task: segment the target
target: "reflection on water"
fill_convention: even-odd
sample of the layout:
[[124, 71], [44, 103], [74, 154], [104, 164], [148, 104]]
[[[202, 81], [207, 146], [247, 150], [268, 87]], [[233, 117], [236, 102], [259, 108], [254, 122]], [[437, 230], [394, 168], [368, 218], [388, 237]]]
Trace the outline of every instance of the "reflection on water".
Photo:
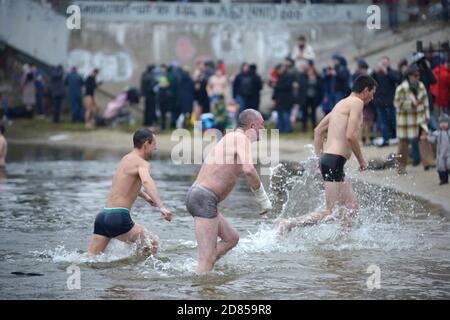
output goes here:
[[[135, 221], [145, 225], [160, 237], [161, 249], [157, 256], [145, 258], [137, 255], [133, 246], [113, 240], [104, 255], [94, 258], [87, 257], [84, 252], [92, 230], [94, 217], [104, 204], [115, 168], [122, 154], [59, 148], [11, 146], [6, 180], [0, 183], [0, 298], [105, 299], [344, 299], [450, 298], [450, 223], [442, 209], [409, 196], [393, 192], [388, 186], [383, 188], [359, 182], [354, 185], [363, 207], [352, 228], [345, 233], [337, 222], [298, 229], [280, 239], [276, 236], [272, 220], [279, 216], [287, 217], [319, 208], [324, 203], [322, 182], [314, 176], [311, 163], [285, 163], [274, 169], [268, 185], [276, 209], [267, 218], [258, 217], [257, 205], [243, 178], [229, 198], [220, 205], [220, 210], [242, 235], [239, 245], [219, 261], [214, 272], [205, 276], [195, 275], [197, 253], [192, 219], [184, 209], [184, 197], [199, 168], [195, 166], [175, 166], [163, 159], [152, 161], [152, 172], [164, 200], [174, 213], [174, 220], [168, 224], [159, 213], [142, 201], [136, 201], [131, 213]], [[381, 289], [370, 291], [366, 285], [368, 265], [377, 265], [381, 271]], [[68, 290], [66, 268], [74, 264], [81, 269], [81, 290]], [[10, 272], [35, 273], [44, 275], [37, 277], [18, 276]]]

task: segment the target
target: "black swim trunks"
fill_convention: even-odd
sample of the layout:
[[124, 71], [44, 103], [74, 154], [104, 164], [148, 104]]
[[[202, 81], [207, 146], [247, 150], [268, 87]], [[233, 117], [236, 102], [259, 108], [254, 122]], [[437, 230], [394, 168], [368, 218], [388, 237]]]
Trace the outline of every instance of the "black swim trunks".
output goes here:
[[324, 181], [329, 182], [343, 182], [345, 175], [344, 170], [344, 166], [347, 160], [346, 158], [340, 155], [324, 153], [320, 158], [320, 168]]
[[94, 225], [94, 234], [101, 235], [110, 238], [114, 238], [129, 231], [133, 228], [134, 224], [131, 218], [129, 213], [129, 209], [125, 208], [104, 208], [96, 217]]

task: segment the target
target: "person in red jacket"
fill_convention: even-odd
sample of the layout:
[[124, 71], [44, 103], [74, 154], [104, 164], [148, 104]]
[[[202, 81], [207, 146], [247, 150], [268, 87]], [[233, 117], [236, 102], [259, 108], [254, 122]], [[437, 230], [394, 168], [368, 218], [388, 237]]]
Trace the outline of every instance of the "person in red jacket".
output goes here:
[[433, 69], [433, 74], [437, 80], [437, 82], [429, 87], [434, 98], [435, 114], [440, 114], [441, 110], [448, 114], [450, 111], [450, 71], [447, 67], [443, 61]]

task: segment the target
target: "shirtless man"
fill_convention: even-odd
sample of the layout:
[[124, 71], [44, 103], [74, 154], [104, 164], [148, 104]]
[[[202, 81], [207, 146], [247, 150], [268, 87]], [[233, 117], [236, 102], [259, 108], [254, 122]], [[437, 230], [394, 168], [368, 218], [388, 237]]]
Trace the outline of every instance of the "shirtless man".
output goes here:
[[[325, 185], [326, 209], [290, 219], [278, 219], [279, 233], [290, 231], [294, 227], [314, 224], [320, 221], [325, 221], [331, 218], [331, 214], [336, 207], [342, 208], [341, 217], [346, 225], [350, 224], [351, 218], [355, 217], [359, 209], [358, 200], [349, 181], [345, 181], [344, 165], [354, 152], [361, 170], [367, 169], [367, 163], [362, 154], [358, 140], [360, 129], [362, 125], [362, 113], [364, 105], [368, 104], [373, 98], [377, 85], [376, 81], [368, 75], [362, 75], [355, 80], [351, 95], [338, 102], [333, 109], [318, 125], [314, 131], [314, 147], [318, 162], [318, 166], [323, 177]], [[328, 133], [325, 148], [323, 146], [324, 135], [328, 129]]]
[[[148, 129], [141, 129], [136, 131], [133, 137], [134, 149], [122, 158], [117, 169], [112, 181], [112, 186], [104, 209], [96, 217], [94, 227], [94, 233], [91, 239], [88, 250], [88, 255], [95, 255], [102, 253], [112, 238], [129, 243], [138, 243], [142, 245], [144, 254], [155, 254], [158, 247], [158, 238], [142, 226], [134, 223], [131, 218], [129, 212], [138, 195], [151, 205], [158, 208], [165, 220], [171, 221], [172, 215], [165, 207], [160, 198], [155, 184], [149, 173], [149, 165], [148, 161], [153, 153], [156, 149], [156, 139], [152, 132]], [[141, 190], [142, 185], [146, 191]]]
[[[186, 197], [186, 206], [189, 213], [194, 217], [196, 238], [198, 246], [198, 260], [197, 273], [204, 273], [212, 270], [216, 261], [227, 252], [238, 244], [239, 238], [238, 232], [230, 224], [217, 209], [218, 203], [224, 200], [233, 188], [243, 172], [262, 209], [261, 215], [272, 208], [271, 204], [252, 162], [251, 143], [259, 139], [259, 130], [264, 129], [264, 120], [259, 112], [251, 108], [242, 112], [239, 116], [237, 129], [233, 132], [227, 133], [209, 153], [202, 166], [196, 180], [189, 190]], [[218, 243], [217, 236], [221, 239]]]

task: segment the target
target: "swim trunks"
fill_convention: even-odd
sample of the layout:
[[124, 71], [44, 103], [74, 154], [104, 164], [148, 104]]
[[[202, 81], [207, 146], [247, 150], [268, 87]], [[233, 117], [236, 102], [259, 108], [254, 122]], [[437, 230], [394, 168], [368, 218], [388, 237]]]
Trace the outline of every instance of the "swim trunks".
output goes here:
[[101, 235], [110, 238], [114, 238], [131, 230], [135, 224], [132, 220], [130, 216], [129, 209], [125, 208], [104, 208], [101, 212], [97, 214], [94, 225], [94, 234]]
[[194, 217], [209, 218], [207, 219], [215, 218], [218, 214], [217, 206], [219, 197], [211, 190], [204, 186], [197, 184], [193, 184], [190, 188], [187, 194], [186, 199], [186, 207], [189, 213]]
[[347, 160], [346, 158], [340, 155], [324, 153], [320, 158], [320, 168], [324, 181], [329, 182], [343, 182], [345, 175], [344, 170], [344, 166]]

